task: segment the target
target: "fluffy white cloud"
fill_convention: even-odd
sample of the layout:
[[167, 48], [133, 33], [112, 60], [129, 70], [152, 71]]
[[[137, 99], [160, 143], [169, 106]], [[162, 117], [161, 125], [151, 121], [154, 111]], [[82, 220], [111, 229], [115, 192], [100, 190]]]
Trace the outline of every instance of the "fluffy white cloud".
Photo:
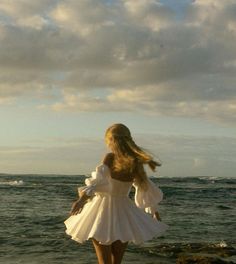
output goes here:
[[[204, 118], [214, 121], [232, 123], [235, 119], [235, 109], [236, 93], [235, 89], [236, 75], [236, 51], [235, 47], [236, 35], [236, 4], [234, 0], [224, 1], [196, 0], [189, 4], [180, 18], [176, 17], [173, 9], [155, 0], [148, 1], [144, 0], [131, 1], [127, 0], [110, 2], [93, 0], [80, 1], [72, 0], [54, 0], [32, 1], [26, 0], [12, 1], [2, 0], [0, 4], [1, 21], [0, 26], [0, 37], [1, 41], [0, 52], [0, 92], [1, 102], [13, 102], [19, 97], [36, 97], [42, 95], [50, 94], [52, 89], [57, 89], [58, 93], [62, 92], [62, 98], [53, 102], [50, 108], [56, 111], [142, 111], [148, 114], [175, 116], [188, 116]], [[93, 94], [94, 90], [102, 90], [100, 97]], [[43, 101], [39, 108], [44, 108]]]
[[113, 20], [116, 13], [116, 8], [109, 8], [103, 1], [85, 0], [80, 1], [70, 0], [60, 1], [56, 7], [49, 14], [51, 18], [55, 23], [61, 27], [65, 28], [70, 31], [72, 31], [85, 37], [95, 32], [101, 28], [105, 26], [109, 26], [114, 24]]
[[40, 29], [47, 24], [47, 21], [46, 16], [48, 11], [53, 3], [55, 3], [55, 0], [46, 0], [36, 1], [20, 0], [16, 1], [12, 0], [1, 0], [0, 5], [0, 12], [7, 16], [11, 19], [11, 23], [16, 24], [20, 26], [26, 27], [30, 27], [36, 29]]
[[129, 17], [134, 24], [135, 22], [138, 26], [139, 25], [145, 26], [153, 31], [157, 31], [162, 28], [170, 25], [172, 20], [175, 16], [174, 12], [170, 9], [165, 6], [158, 1], [154, 0], [139, 0], [135, 1], [129, 0], [123, 0], [124, 6], [129, 15]]

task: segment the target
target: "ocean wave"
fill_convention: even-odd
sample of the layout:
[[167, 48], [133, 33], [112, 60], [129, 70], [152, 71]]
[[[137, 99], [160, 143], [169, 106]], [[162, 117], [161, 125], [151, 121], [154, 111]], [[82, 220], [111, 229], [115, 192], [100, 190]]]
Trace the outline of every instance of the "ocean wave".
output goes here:
[[216, 176], [201, 176], [197, 177], [198, 179], [203, 180], [231, 180], [235, 181], [236, 179], [236, 177], [230, 177]]
[[224, 210], [229, 210], [234, 208], [224, 205], [218, 205], [217, 208]]
[[204, 183], [211, 184], [217, 184], [219, 183], [224, 184], [228, 184], [235, 185], [236, 183], [236, 177], [228, 177], [210, 176], [204, 176], [192, 177], [188, 176], [190, 177], [181, 177], [165, 178], [160, 178], [159, 181], [161, 181], [165, 182], [166, 181], [172, 183], [174, 182], [179, 183], [193, 183], [206, 184]]
[[13, 181], [0, 181], [0, 185], [4, 185], [17, 186], [25, 184], [24, 183], [24, 181], [22, 180], [15, 180]]

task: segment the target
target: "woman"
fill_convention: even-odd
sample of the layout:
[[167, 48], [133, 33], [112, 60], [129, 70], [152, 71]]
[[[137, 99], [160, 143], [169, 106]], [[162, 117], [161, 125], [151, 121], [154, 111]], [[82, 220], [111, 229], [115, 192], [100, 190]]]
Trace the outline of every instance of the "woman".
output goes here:
[[[140, 244], [155, 237], [160, 236], [169, 226], [162, 222], [157, 210], [157, 206], [163, 197], [163, 193], [146, 175], [143, 165], [148, 164], [150, 168], [154, 171], [156, 167], [162, 165], [158, 162], [153, 160], [152, 156], [134, 143], [129, 130], [124, 124], [114, 124], [106, 130], [105, 137], [105, 142], [112, 152], [107, 154], [100, 165], [96, 167], [96, 171], [92, 172], [92, 177], [85, 180], [86, 186], [79, 188], [80, 199], [73, 203], [69, 218], [64, 221], [67, 228], [66, 232], [74, 240], [80, 243], [92, 238], [99, 264], [120, 264], [122, 260], [125, 250], [129, 242], [136, 244]], [[135, 203], [129, 197], [129, 193], [132, 186], [135, 188]]]

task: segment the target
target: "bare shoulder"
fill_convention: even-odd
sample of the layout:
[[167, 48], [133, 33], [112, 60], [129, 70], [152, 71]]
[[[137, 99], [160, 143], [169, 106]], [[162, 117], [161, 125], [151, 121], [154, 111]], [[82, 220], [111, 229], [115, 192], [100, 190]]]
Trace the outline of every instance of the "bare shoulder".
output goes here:
[[105, 154], [104, 158], [102, 159], [102, 163], [108, 165], [106, 166], [111, 167], [113, 162], [114, 157], [114, 153], [110, 152], [110, 153]]

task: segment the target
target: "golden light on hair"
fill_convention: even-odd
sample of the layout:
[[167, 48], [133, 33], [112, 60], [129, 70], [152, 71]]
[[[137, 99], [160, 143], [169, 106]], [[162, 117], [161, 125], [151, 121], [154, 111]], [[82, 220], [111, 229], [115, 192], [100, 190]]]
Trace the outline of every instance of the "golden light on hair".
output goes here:
[[128, 127], [121, 123], [117, 123], [110, 126], [106, 131], [105, 135], [105, 139], [106, 143], [112, 151], [114, 153], [115, 157], [113, 164], [113, 171], [124, 171], [133, 174], [135, 180], [141, 187], [145, 188], [146, 186], [147, 176], [143, 168], [143, 164], [148, 164], [151, 169], [155, 171], [156, 166], [161, 166], [161, 162], [154, 161], [152, 155], [136, 144], [133, 139], [130, 131]]

